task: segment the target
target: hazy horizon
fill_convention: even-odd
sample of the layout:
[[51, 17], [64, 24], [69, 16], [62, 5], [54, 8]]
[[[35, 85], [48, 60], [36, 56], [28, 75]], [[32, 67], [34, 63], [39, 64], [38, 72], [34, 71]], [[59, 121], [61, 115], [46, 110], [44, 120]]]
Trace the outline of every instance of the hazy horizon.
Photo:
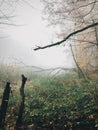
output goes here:
[[52, 27], [48, 27], [46, 21], [42, 20], [42, 16], [41, 12], [42, 8], [42, 5], [39, 0], [32, 2], [32, 5], [35, 8], [32, 8], [25, 4], [23, 4], [17, 5], [17, 7], [15, 11], [15, 18], [12, 18], [12, 22], [13, 22], [18, 25], [22, 25], [20, 26], [3, 26], [0, 33], [2, 37], [6, 37], [0, 39], [0, 59], [6, 62], [6, 61], [10, 60], [14, 61], [16, 59], [28, 65], [31, 65], [45, 67], [62, 67], [69, 68], [73, 67], [74, 63], [70, 50], [68, 46], [62, 47], [63, 46], [50, 48], [43, 50], [37, 51], [33, 51], [33, 48], [37, 46], [37, 45], [42, 46], [48, 44], [52, 43], [50, 42], [55, 42], [59, 40], [56, 36], [55, 31], [56, 33], [57, 29]]

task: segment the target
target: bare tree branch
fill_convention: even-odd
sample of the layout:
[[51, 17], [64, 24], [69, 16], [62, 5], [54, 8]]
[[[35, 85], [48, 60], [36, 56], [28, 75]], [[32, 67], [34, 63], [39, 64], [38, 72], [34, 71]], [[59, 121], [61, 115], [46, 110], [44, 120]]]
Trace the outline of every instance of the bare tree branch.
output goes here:
[[79, 78], [85, 78], [83, 79], [87, 80], [86, 77], [86, 76], [83, 72], [79, 65], [78, 66], [78, 62], [76, 60], [73, 50], [71, 43], [70, 46], [73, 58], [75, 63], [78, 70]]
[[78, 7], [74, 8], [69, 12], [71, 12], [78, 9], [85, 7], [86, 7], [93, 4], [93, 5], [97, 2], [98, 2], [97, 0], [94, 0], [94, 1], [87, 4], [82, 5]]
[[73, 32], [68, 35], [67, 37], [60, 41], [52, 44], [41, 47], [39, 46], [33, 50], [36, 50], [34, 51], [47, 48], [59, 45], [66, 41], [72, 36], [86, 30], [95, 26], [98, 26], [98, 22], [91, 24], [83, 28]]

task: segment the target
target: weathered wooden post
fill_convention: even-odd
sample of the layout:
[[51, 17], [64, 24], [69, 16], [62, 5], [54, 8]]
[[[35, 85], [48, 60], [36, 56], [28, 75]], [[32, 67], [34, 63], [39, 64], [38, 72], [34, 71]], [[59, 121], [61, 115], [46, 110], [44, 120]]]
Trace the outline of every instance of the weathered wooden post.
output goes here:
[[6, 84], [6, 87], [5, 87], [2, 100], [0, 112], [0, 128], [4, 128], [5, 120], [5, 118], [7, 110], [9, 98], [10, 92], [11, 91], [10, 84], [8, 81]]
[[23, 124], [22, 117], [24, 109], [25, 96], [24, 91], [24, 87], [27, 79], [23, 74], [22, 76], [22, 82], [20, 90], [21, 102], [19, 109], [18, 116], [16, 123], [16, 130], [20, 130], [23, 129], [24, 124], [23, 126]]

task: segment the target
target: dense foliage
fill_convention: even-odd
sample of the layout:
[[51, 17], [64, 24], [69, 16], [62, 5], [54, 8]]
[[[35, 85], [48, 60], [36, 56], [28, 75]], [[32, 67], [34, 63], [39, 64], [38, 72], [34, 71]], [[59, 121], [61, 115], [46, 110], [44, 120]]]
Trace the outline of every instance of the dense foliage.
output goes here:
[[[26, 100], [25, 105], [25, 109], [23, 117], [24, 126], [22, 126], [22, 129], [26, 129], [39, 130], [52, 130], [72, 130], [97, 130], [98, 128], [98, 81], [91, 80], [87, 82], [80, 80], [77, 78], [71, 77], [70, 73], [65, 75], [57, 76], [58, 77], [46, 76], [33, 78], [32, 80], [27, 82], [27, 84], [25, 88], [25, 98]], [[12, 93], [10, 97], [9, 105], [6, 118], [6, 128], [9, 129], [14, 130], [18, 112], [18, 110], [20, 103], [19, 87], [18, 86], [14, 87], [13, 85], [12, 89]], [[0, 93], [0, 100], [2, 97], [2, 93]], [[3, 92], [2, 88], [1, 89]]]

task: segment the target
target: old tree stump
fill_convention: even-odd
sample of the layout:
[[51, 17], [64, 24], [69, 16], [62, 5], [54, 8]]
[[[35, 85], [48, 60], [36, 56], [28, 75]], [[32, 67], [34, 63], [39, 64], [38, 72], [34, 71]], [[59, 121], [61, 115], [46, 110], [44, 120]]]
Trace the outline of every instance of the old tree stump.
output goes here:
[[16, 130], [21, 130], [21, 129], [24, 125], [22, 120], [22, 116], [24, 111], [24, 104], [25, 100], [24, 87], [27, 80], [27, 79], [23, 74], [22, 77], [22, 83], [20, 89], [21, 102], [20, 105], [18, 113], [18, 117], [16, 123]]
[[9, 97], [11, 89], [10, 87], [10, 83], [8, 81], [6, 84], [6, 87], [5, 87], [2, 100], [0, 112], [0, 128], [3, 128], [5, 124], [5, 119], [8, 105]]

